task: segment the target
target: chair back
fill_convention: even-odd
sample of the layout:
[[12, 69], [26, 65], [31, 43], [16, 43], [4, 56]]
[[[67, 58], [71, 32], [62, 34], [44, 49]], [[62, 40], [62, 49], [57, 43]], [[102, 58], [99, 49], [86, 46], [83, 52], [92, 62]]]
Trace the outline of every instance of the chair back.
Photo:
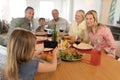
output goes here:
[[119, 57], [120, 59], [120, 41], [115, 41], [115, 50], [116, 48], [115, 53], [116, 57]]

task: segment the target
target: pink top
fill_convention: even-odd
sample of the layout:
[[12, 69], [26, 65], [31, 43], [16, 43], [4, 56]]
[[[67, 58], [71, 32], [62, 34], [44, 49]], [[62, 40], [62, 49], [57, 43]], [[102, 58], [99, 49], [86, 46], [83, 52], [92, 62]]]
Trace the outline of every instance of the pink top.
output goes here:
[[93, 43], [94, 47], [101, 49], [103, 49], [108, 53], [110, 53], [114, 55], [115, 57], [115, 42], [112, 34], [110, 29], [107, 27], [105, 26], [101, 26], [97, 29], [99, 30], [94, 34], [93, 32], [89, 32], [89, 35], [91, 43], [92, 45]]

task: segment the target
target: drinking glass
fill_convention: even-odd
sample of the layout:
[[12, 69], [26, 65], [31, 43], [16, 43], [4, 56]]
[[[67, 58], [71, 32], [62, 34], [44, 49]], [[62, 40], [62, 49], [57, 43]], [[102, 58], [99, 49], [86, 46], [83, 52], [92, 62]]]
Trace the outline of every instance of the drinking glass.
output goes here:
[[95, 48], [91, 51], [91, 56], [90, 63], [94, 65], [100, 65], [101, 61], [101, 51]]
[[61, 32], [65, 31], [64, 30], [63, 26], [60, 26], [59, 31]]
[[75, 44], [77, 44], [78, 45], [81, 41], [80, 37], [76, 36], [75, 37]]
[[48, 25], [45, 25], [44, 29], [45, 33], [46, 31], [47, 33]]
[[49, 29], [47, 29], [47, 33], [48, 37], [51, 37], [52, 35], [52, 31], [49, 27]]
[[64, 30], [63, 27], [60, 27], [59, 30], [61, 32], [65, 31]]

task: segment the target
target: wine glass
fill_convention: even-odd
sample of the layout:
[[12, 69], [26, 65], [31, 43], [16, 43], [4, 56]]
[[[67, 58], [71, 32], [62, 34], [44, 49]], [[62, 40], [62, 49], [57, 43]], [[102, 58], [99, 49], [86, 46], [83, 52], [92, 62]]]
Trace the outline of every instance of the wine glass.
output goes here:
[[78, 45], [81, 41], [80, 37], [76, 36], [75, 37], [75, 44], [77, 44]]
[[50, 37], [52, 36], [52, 31], [49, 27], [47, 30], [47, 34], [49, 38]]
[[48, 25], [45, 25], [44, 29], [45, 33], [46, 31], [47, 33]]
[[59, 30], [61, 32], [65, 31], [64, 30], [63, 27], [60, 27]]

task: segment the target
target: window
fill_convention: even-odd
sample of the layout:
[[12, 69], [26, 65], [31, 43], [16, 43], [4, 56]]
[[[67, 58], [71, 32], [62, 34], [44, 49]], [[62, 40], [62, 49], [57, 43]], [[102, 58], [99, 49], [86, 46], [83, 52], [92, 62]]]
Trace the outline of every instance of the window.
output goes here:
[[26, 7], [26, 1], [24, 0], [10, 0], [10, 17], [13, 18], [20, 17], [24, 17], [24, 11]]
[[[51, 19], [52, 17], [51, 12], [53, 8], [54, 10], [54, 2], [52, 1], [40, 1], [40, 17], [43, 17], [47, 19]], [[48, 7], [49, 7], [49, 8], [48, 9]]]
[[2, 17], [3, 5], [4, 4], [3, 1], [5, 0], [0, 0], [0, 19], [2, 19]]

